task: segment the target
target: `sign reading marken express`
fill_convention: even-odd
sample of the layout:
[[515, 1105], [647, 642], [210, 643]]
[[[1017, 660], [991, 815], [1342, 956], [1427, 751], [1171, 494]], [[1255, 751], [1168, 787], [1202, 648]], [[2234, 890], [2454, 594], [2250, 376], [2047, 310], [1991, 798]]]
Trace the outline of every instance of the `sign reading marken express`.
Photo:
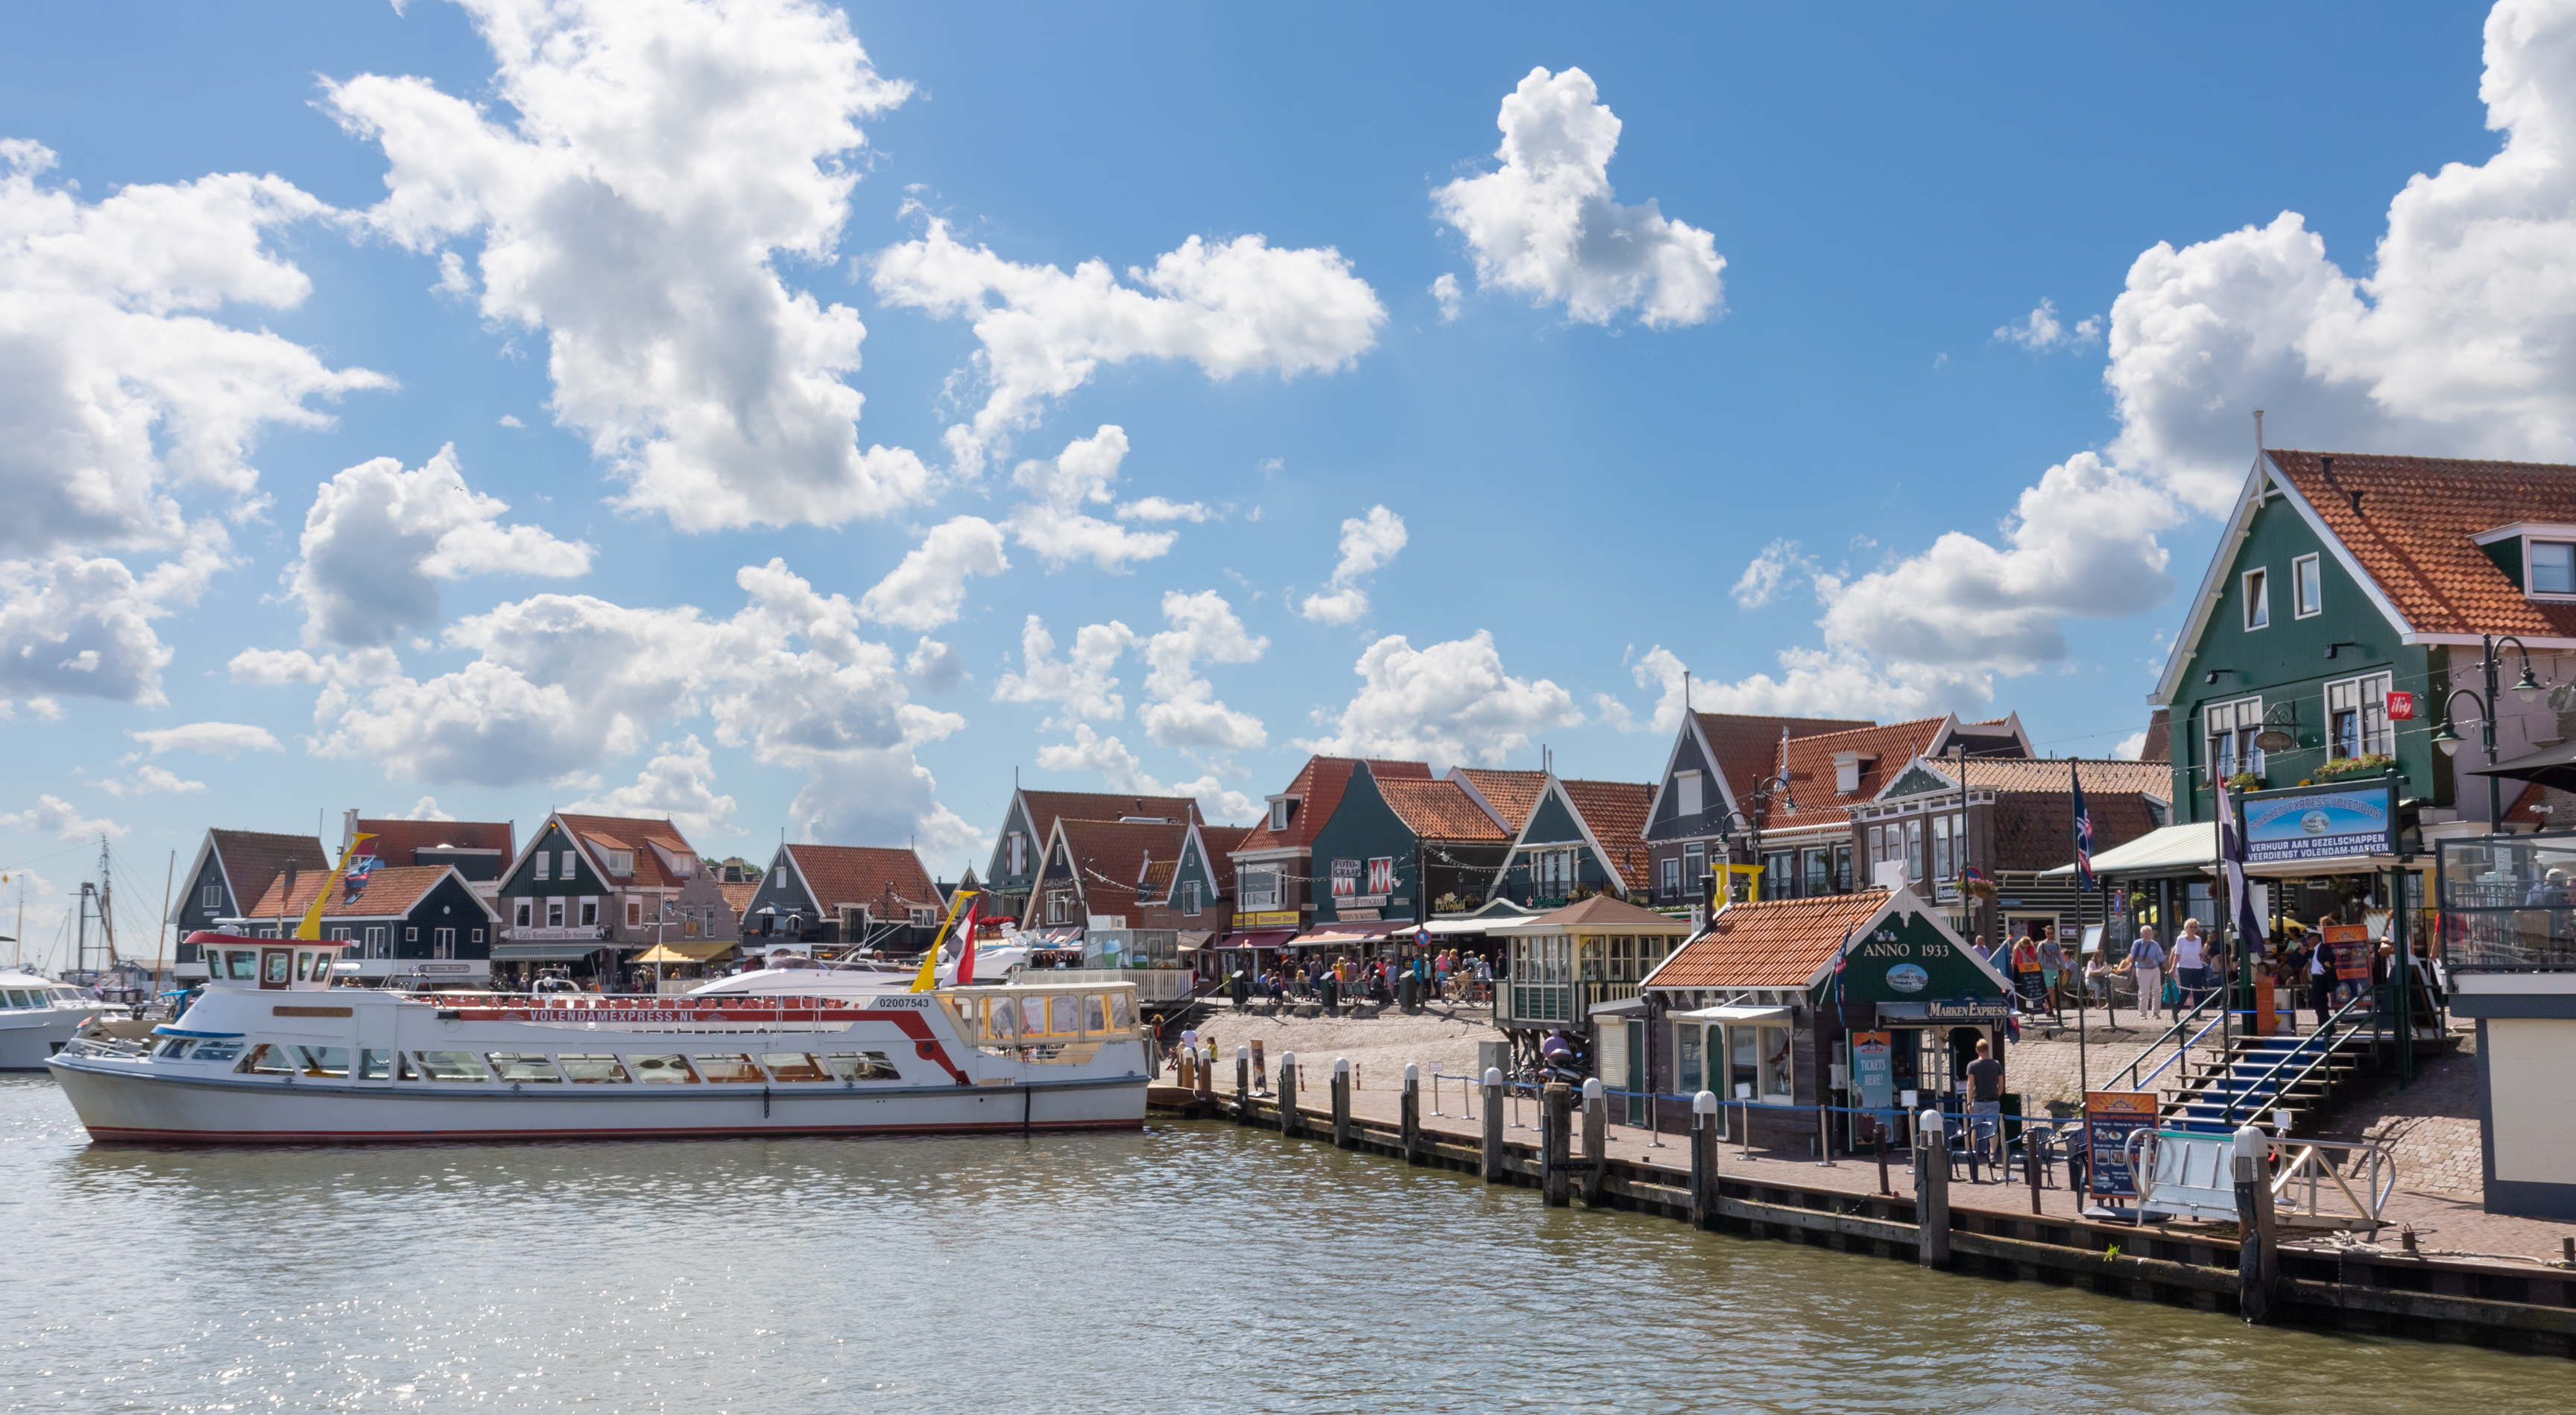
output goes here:
[[2360, 783], [2291, 788], [2248, 795], [2243, 802], [2248, 864], [2259, 864], [2395, 853], [2397, 787], [2403, 778], [2379, 777]]

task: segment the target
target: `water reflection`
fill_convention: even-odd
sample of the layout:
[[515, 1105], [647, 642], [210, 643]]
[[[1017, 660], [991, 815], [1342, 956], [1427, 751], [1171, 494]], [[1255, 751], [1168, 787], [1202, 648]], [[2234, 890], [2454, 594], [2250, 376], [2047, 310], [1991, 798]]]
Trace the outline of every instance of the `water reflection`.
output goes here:
[[2270, 1410], [2320, 1390], [2367, 1391], [2373, 1407], [2422, 1410], [2474, 1401], [2556, 1406], [2569, 1386], [2563, 1362], [2242, 1327], [2230, 1319], [2044, 1287], [1953, 1278], [1879, 1260], [1703, 1235], [1666, 1221], [1540, 1207], [1530, 1194], [1208, 1123], [1096, 1138], [445, 1146], [373, 1150], [165, 1151], [88, 1148], [47, 1080], [0, 1079], [0, 1214], [11, 1245], [0, 1286], [15, 1336], [0, 1339], [0, 1391], [11, 1409], [598, 1407], [632, 1410], [1585, 1408]]

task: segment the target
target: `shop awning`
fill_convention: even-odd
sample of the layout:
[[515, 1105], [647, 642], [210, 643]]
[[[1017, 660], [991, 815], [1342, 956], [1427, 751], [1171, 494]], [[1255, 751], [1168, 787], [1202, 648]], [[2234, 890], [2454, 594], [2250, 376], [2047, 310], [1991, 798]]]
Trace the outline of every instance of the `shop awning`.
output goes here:
[[[2178, 873], [2213, 868], [2216, 855], [2216, 827], [2214, 821], [2165, 826], [2093, 857], [2093, 871], [2096, 877]], [[2041, 872], [2043, 878], [2073, 876], [2076, 872], [2073, 862]]]
[[1482, 918], [1436, 919], [1417, 927], [1427, 929], [1436, 936], [1483, 934], [1533, 916], [1526, 913]]
[[1668, 1014], [1669, 1020], [1687, 1022], [1751, 1023], [1760, 1022], [1786, 1023], [1790, 1019], [1791, 1009], [1781, 1006], [1737, 1005], [1719, 1005]]
[[1205, 948], [1210, 940], [1215, 936], [1212, 931], [1190, 931], [1179, 933], [1177, 937], [1179, 951], [1198, 951]]
[[1388, 925], [1382, 923], [1345, 925], [1323, 925], [1312, 928], [1290, 940], [1286, 947], [1329, 947], [1383, 941], [1388, 937]]
[[1587, 1015], [1591, 1016], [1643, 1014], [1647, 1005], [1643, 998], [1632, 998], [1595, 1003], [1588, 1008]]
[[2520, 756], [2500, 761], [2492, 767], [2462, 767], [2463, 774], [2492, 776], [2534, 782], [2563, 790], [2576, 791], [2576, 739]]
[[575, 961], [587, 958], [611, 946], [596, 942], [585, 943], [575, 942], [548, 941], [527, 943], [500, 943], [492, 946], [489, 954], [494, 962], [534, 962]]
[[1285, 946], [1295, 935], [1295, 930], [1264, 930], [1232, 933], [1217, 945], [1220, 950], [1245, 949], [1275, 949]]
[[632, 962], [647, 965], [671, 965], [704, 962], [732, 949], [736, 945], [726, 940], [666, 941], [635, 957]]

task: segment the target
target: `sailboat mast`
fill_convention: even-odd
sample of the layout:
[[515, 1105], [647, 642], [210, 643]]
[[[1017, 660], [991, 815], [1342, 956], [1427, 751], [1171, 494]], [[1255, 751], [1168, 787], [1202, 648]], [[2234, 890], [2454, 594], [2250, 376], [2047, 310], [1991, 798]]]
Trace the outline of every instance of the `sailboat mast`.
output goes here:
[[103, 941], [110, 969], [114, 968], [119, 961], [115, 944], [112, 905], [112, 879], [108, 837], [103, 831], [100, 836], [99, 887], [99, 908]]

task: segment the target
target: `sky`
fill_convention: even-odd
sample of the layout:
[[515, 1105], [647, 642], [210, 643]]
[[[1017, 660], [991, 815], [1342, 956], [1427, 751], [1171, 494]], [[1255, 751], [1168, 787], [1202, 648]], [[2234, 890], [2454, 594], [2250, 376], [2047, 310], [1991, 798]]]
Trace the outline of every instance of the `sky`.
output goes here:
[[912, 6], [788, 0], [411, 0], [406, 4], [12, 6], [0, 55], [0, 568], [0, 867], [40, 949], [108, 837], [129, 930], [160, 914], [159, 877], [212, 827], [337, 832], [341, 810], [537, 823], [550, 808], [672, 816], [707, 855], [763, 858], [780, 838], [916, 846], [943, 877], [983, 860], [1013, 784], [1197, 796], [1212, 819], [1245, 820], [1317, 750], [1648, 779], [1688, 698], [1699, 709], [1873, 717], [2017, 713], [2043, 752], [2133, 753], [2162, 656], [2252, 456], [2258, 407], [2274, 446], [2576, 460], [2576, 3], [1883, 9], [1571, 13], [1560, 7]]

